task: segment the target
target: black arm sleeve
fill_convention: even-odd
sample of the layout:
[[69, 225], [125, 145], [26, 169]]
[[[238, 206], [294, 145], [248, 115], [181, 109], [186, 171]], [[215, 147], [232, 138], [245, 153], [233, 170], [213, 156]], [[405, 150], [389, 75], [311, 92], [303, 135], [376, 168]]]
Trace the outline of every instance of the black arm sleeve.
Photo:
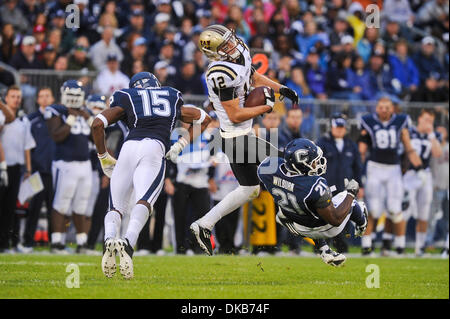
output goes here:
[[229, 87], [231, 88], [214, 89], [215, 93], [219, 96], [220, 101], [227, 101], [232, 100], [238, 97], [237, 91], [235, 87]]

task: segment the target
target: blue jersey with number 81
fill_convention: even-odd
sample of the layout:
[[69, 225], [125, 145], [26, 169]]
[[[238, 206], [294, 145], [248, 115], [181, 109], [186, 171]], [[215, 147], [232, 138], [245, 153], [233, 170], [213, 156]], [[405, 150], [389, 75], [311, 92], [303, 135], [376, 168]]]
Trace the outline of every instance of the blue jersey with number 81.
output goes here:
[[165, 145], [167, 150], [170, 146], [170, 134], [175, 125], [180, 113], [180, 109], [183, 104], [183, 100], [180, 92], [172, 87], [162, 87], [160, 88], [135, 88], [118, 90], [110, 97], [110, 107], [120, 107], [125, 110], [125, 114], [122, 119], [127, 125], [130, 131], [126, 140], [141, 140], [145, 138], [151, 138], [159, 140]]
[[367, 114], [361, 118], [361, 123], [362, 129], [366, 130], [370, 137], [370, 144], [371, 144], [369, 160], [379, 163], [388, 164], [400, 164], [400, 158], [399, 154], [401, 141], [401, 131], [405, 128], [409, 129], [410, 123], [409, 115], [403, 114], [394, 114], [388, 122], [381, 122], [376, 114]]

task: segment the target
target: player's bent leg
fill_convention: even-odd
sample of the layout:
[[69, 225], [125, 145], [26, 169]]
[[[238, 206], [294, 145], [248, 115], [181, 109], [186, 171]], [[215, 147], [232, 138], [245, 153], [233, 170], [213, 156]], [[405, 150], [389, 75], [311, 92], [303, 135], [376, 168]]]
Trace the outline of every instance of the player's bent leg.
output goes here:
[[243, 205], [248, 201], [256, 198], [259, 196], [260, 188], [259, 184], [252, 186], [240, 186], [225, 196], [226, 197], [215, 206], [203, 217], [191, 224], [190, 229], [197, 241], [199, 245], [206, 254], [211, 255], [213, 254], [212, 246], [210, 241], [211, 231], [216, 223], [222, 218]]

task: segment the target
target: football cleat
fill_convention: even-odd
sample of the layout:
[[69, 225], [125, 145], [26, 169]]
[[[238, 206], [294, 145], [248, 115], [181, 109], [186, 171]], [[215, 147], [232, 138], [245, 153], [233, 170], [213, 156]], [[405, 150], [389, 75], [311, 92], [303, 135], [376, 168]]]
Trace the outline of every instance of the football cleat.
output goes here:
[[363, 247], [361, 251], [363, 256], [370, 256], [372, 253], [372, 248], [370, 247]]
[[116, 247], [115, 240], [110, 238], [109, 238], [105, 240], [103, 249], [102, 266], [102, 270], [105, 276], [109, 278], [111, 278], [116, 272], [116, 262], [115, 258], [116, 252]]
[[206, 254], [210, 256], [213, 255], [213, 251], [211, 241], [211, 231], [205, 228], [201, 227], [198, 223], [195, 222], [191, 224], [190, 229], [192, 233], [197, 241], [200, 247]]
[[67, 255], [70, 253], [64, 248], [66, 248], [65, 245], [64, 245], [60, 243], [54, 243], [56, 244], [51, 244], [50, 248], [50, 252], [55, 254], [62, 255]]
[[343, 265], [345, 263], [346, 259], [345, 255], [335, 252], [329, 248], [326, 250], [322, 250], [320, 254], [320, 256], [323, 262], [327, 264], [335, 267], [339, 267]]
[[129, 279], [133, 278], [134, 274], [132, 257], [133, 255], [134, 250], [129, 243], [128, 239], [119, 239], [117, 240], [116, 241], [116, 249], [118, 253], [120, 261], [119, 264], [119, 269], [121, 274], [125, 279]]

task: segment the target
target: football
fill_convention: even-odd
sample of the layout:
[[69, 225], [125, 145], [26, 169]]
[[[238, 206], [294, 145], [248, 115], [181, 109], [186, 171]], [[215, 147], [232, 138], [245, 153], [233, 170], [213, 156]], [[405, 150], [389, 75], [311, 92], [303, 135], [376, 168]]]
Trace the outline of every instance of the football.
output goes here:
[[265, 86], [261, 86], [254, 89], [250, 92], [246, 98], [244, 105], [244, 107], [253, 107], [261, 105], [266, 105], [265, 94], [265, 90], [268, 90], [269, 93], [272, 94], [273, 89], [269, 87]]

